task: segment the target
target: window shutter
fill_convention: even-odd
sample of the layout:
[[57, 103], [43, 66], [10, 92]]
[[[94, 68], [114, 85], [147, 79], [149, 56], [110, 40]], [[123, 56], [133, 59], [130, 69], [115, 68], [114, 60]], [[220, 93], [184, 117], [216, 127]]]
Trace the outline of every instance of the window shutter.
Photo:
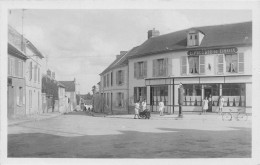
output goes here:
[[199, 68], [200, 74], [205, 74], [205, 57], [206, 56], [202, 55], [200, 56], [199, 57]]
[[238, 72], [240, 73], [244, 72], [244, 53], [238, 53]]
[[168, 58], [165, 58], [164, 61], [164, 76], [168, 76]]
[[134, 87], [134, 103], [138, 102], [137, 101], [137, 87]]
[[118, 86], [119, 82], [118, 84], [119, 80], [119, 71], [117, 71], [116, 74], [116, 83]]
[[124, 70], [122, 70], [121, 73], [121, 84], [125, 83], [124, 82]]
[[218, 74], [223, 74], [224, 70], [224, 56], [225, 55], [222, 54], [218, 55], [218, 66], [217, 64], [218, 68]]
[[157, 69], [158, 71], [157, 64], [157, 60], [155, 60], [157, 59], [153, 60], [153, 77], [156, 77], [157, 75]]
[[121, 93], [121, 102], [123, 108], [124, 106], [124, 93]]
[[134, 64], [134, 78], [138, 78], [138, 70], [137, 72], [138, 67], [138, 63], [136, 61]]
[[185, 56], [181, 57], [181, 74], [187, 74], [187, 58], [188, 57]]
[[144, 71], [143, 75], [145, 79], [147, 76], [147, 61], [144, 61], [144, 68], [143, 73]]

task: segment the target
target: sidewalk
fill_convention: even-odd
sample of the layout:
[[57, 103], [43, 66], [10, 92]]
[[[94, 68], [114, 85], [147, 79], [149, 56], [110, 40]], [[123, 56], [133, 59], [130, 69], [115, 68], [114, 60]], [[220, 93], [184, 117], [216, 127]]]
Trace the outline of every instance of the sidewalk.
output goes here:
[[[183, 113], [183, 117], [181, 118], [178, 117], [178, 114], [166, 114], [162, 116], [161, 116], [158, 114], [152, 113], [150, 119], [153, 120], [206, 120], [210, 121], [217, 120], [222, 120], [222, 115], [220, 115], [216, 113], [210, 113], [203, 115], [202, 115], [199, 113]], [[129, 119], [134, 117], [134, 115], [132, 114], [128, 114], [124, 115], [108, 115], [104, 117], [111, 118], [127, 118]], [[248, 121], [251, 121], [251, 116], [248, 116]], [[233, 120], [235, 120], [234, 118]]]
[[48, 119], [60, 116], [61, 115], [63, 114], [58, 112], [53, 112], [51, 113], [35, 114], [28, 116], [23, 117], [21, 118], [13, 119], [9, 119], [8, 122], [8, 126], [17, 125], [28, 122], [30, 122], [42, 120]]

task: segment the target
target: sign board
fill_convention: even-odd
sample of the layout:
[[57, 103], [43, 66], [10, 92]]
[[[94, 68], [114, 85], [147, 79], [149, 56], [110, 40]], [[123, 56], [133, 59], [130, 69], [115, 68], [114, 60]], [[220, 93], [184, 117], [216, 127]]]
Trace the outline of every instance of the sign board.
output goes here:
[[232, 54], [237, 53], [238, 49], [236, 47], [232, 47], [230, 48], [226, 48], [210, 49], [205, 49], [191, 50], [187, 52], [187, 54], [192, 56], [201, 55], [217, 54]]

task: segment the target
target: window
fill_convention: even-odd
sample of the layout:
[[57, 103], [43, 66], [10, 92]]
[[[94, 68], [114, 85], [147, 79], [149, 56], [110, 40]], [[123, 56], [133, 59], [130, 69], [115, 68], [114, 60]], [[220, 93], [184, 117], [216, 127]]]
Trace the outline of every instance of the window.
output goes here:
[[34, 82], [36, 82], [37, 78], [37, 65], [35, 65], [34, 68]]
[[194, 33], [189, 33], [188, 35], [189, 37], [187, 45], [190, 46], [198, 46], [199, 45], [198, 34], [193, 32]]
[[222, 95], [225, 96], [245, 96], [245, 84], [222, 84]]
[[106, 75], [104, 75], [103, 78], [103, 86], [106, 87]]
[[32, 90], [29, 90], [29, 107], [32, 108]]
[[117, 85], [122, 85], [124, 82], [124, 71], [122, 70], [120, 70], [115, 73], [117, 73], [116, 77], [117, 81]]
[[124, 107], [124, 93], [119, 92], [118, 94], [117, 92], [117, 106], [120, 107]]
[[160, 86], [152, 86], [151, 89], [151, 105], [159, 105], [159, 102], [162, 101], [164, 102], [164, 105], [168, 105], [168, 87], [167, 85], [164, 85]]
[[139, 62], [136, 62], [134, 65], [134, 75], [135, 73], [134, 77], [137, 78], [143, 78], [147, 77], [147, 61], [143, 61]]
[[41, 76], [40, 72], [40, 68], [38, 68], [38, 83], [40, 83], [40, 74]]
[[19, 60], [17, 59], [15, 59], [15, 65], [14, 63], [15, 72], [14, 76], [18, 77], [19, 75]]
[[111, 72], [111, 86], [113, 86], [113, 72]]
[[134, 87], [134, 101], [135, 103], [139, 101], [143, 101], [143, 99], [146, 99], [146, 87]]
[[230, 106], [239, 107], [243, 106], [242, 107], [246, 105], [246, 101], [245, 84], [222, 84], [222, 94], [224, 98], [225, 102], [224, 101], [224, 106]]
[[235, 73], [239, 72], [238, 71], [238, 58], [237, 54], [232, 54], [234, 55], [227, 55], [225, 56], [226, 64], [226, 72]]
[[8, 74], [11, 76], [15, 75], [14, 74], [14, 59], [12, 58], [8, 58]]
[[194, 74], [198, 74], [199, 72], [199, 56], [194, 57], [196, 56], [190, 56], [192, 57], [188, 57], [189, 67], [189, 73]]
[[108, 72], [107, 77], [107, 84], [106, 82], [107, 86], [108, 87], [109, 87], [110, 81], [110, 74]]
[[168, 59], [166, 58], [162, 59], [159, 59], [153, 60], [153, 77], [157, 77], [166, 76], [168, 75]]
[[21, 61], [19, 61], [19, 77], [21, 77], [22, 79], [23, 75], [23, 62]]
[[185, 84], [184, 86], [183, 84], [184, 91], [184, 95], [187, 96], [201, 96], [202, 91], [201, 90], [201, 85], [189, 84]]
[[106, 101], [108, 107], [110, 104], [109, 97], [109, 93], [107, 93], [107, 103]]
[[29, 80], [32, 80], [32, 62], [30, 62], [29, 67], [29, 72], [30, 72], [29, 76]]
[[21, 87], [18, 88], [17, 101], [17, 105], [20, 105], [20, 107], [23, 103], [23, 88]]
[[185, 56], [182, 56], [181, 59], [181, 73], [182, 75], [186, 75], [187, 73], [187, 59], [189, 59]]

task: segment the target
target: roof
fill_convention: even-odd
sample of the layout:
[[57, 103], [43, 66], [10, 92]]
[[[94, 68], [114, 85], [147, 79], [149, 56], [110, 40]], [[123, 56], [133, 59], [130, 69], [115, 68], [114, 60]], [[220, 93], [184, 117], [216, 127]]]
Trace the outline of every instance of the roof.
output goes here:
[[20, 50], [10, 43], [8, 41], [8, 52], [9, 54], [17, 57], [25, 60], [29, 58], [23, 53], [25, 52], [20, 51]]
[[194, 47], [187, 47], [187, 31], [196, 29], [205, 35], [200, 45], [195, 47], [196, 48], [219, 47], [223, 46], [246, 45], [252, 45], [252, 22], [242, 22], [244, 23], [227, 24], [223, 25], [219, 25], [199, 27], [195, 27], [166, 34], [155, 37], [150, 38], [140, 45], [136, 51], [130, 58], [139, 57], [143, 55], [147, 55], [152, 54], [172, 51], [194, 49]]
[[127, 64], [127, 60], [129, 56], [131, 56], [136, 53], [136, 50], [138, 46], [136, 47], [135, 47], [130, 50], [125, 54], [120, 56], [113, 61], [100, 75], [101, 75], [111, 70], [111, 69], [115, 69], [115, 68], [123, 66]]
[[57, 82], [58, 86], [61, 87], [65, 88], [65, 84], [64, 86], [61, 82]]
[[75, 92], [75, 87], [76, 85], [74, 81], [57, 81], [60, 83], [64, 85], [65, 87], [65, 91], [70, 92]]
[[24, 46], [26, 42], [26, 46], [34, 52], [38, 57], [43, 58], [44, 58], [44, 57], [40, 51], [27, 39], [15, 29], [12, 26], [8, 25], [8, 41], [17, 47], [23, 47], [20, 45], [23, 45]]

